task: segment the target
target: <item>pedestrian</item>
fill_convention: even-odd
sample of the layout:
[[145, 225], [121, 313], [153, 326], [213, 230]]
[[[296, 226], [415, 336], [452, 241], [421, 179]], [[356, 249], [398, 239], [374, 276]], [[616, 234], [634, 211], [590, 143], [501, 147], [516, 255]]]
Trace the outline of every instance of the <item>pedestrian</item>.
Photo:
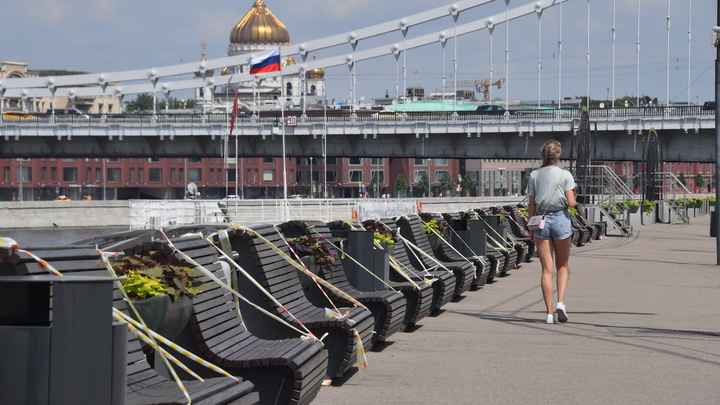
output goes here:
[[[542, 167], [532, 172], [529, 179], [528, 186], [529, 203], [528, 212], [530, 216], [545, 215], [545, 224], [542, 230], [530, 231], [530, 238], [535, 242], [542, 269], [541, 282], [541, 288], [547, 312], [546, 323], [567, 322], [568, 318], [565, 303], [565, 297], [569, 275], [568, 265], [570, 256], [572, 229], [568, 207], [576, 207], [575, 190], [576, 186], [572, 173], [557, 166], [562, 150], [560, 142], [552, 140], [545, 143], [541, 149]], [[555, 266], [557, 270], [556, 282], [558, 300], [554, 310], [552, 305], [553, 301], [553, 252]]]

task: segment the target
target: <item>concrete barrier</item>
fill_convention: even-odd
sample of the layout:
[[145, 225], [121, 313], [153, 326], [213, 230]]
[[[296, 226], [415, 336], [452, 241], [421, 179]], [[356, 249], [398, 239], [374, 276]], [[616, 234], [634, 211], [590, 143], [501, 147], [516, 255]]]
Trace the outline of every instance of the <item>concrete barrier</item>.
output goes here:
[[62, 201], [54, 202], [50, 201], [28, 202], [0, 202], [0, 228], [36, 228], [69, 227], [130, 226], [130, 209], [129, 201], [94, 201]]

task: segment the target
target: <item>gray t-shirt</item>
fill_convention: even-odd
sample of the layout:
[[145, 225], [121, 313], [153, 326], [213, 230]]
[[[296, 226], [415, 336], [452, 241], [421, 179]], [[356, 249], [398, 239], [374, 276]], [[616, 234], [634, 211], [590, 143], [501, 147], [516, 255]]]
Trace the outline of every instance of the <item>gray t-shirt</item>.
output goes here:
[[[568, 204], [565, 192], [571, 190], [575, 187], [575, 182], [571, 173], [558, 167], [543, 167], [539, 169], [531, 172], [528, 184], [528, 196], [535, 196], [536, 208], [536, 215], [541, 215], [548, 211], [555, 211], [567, 208]], [[560, 186], [556, 193], [555, 189]]]

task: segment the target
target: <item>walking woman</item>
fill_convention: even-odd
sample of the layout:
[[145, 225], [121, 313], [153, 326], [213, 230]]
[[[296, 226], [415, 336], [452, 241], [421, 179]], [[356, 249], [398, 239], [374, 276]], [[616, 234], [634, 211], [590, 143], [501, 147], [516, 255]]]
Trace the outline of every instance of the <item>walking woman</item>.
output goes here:
[[[562, 151], [560, 142], [552, 140], [545, 143], [541, 149], [542, 167], [530, 174], [528, 186], [529, 203], [528, 212], [530, 216], [539, 215], [545, 215], [545, 224], [544, 229], [530, 232], [530, 236], [535, 242], [542, 269], [541, 286], [543, 296], [547, 311], [546, 323], [567, 322], [568, 318], [565, 303], [565, 297], [568, 281], [569, 271], [568, 266], [571, 247], [572, 226], [567, 207], [576, 207], [575, 192], [575, 182], [571, 173], [557, 166]], [[557, 289], [558, 301], [553, 311], [553, 251], [555, 258], [554, 263], [557, 270]]]

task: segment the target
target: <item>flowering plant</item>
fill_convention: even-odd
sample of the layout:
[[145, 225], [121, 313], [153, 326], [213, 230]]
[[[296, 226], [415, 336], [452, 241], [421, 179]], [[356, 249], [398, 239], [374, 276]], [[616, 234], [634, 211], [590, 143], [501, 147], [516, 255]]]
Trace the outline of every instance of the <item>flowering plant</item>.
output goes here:
[[374, 232], [374, 239], [379, 242], [387, 242], [388, 246], [394, 245], [397, 241], [397, 235], [396, 231], [390, 228], [381, 222], [374, 221], [365, 224], [365, 229]]
[[334, 261], [337, 254], [329, 245], [330, 243], [325, 236], [312, 237], [304, 235], [293, 238], [289, 242], [299, 257], [312, 256], [315, 262], [321, 271], [332, 274], [333, 269], [337, 268], [337, 267]]

